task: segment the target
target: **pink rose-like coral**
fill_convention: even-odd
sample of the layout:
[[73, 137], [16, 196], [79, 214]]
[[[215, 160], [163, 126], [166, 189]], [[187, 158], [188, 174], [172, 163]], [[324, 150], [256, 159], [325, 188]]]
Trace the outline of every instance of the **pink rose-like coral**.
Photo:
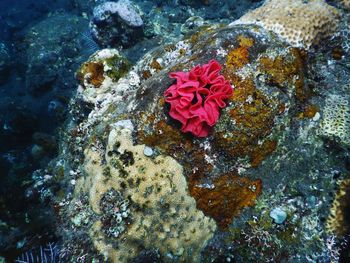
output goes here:
[[181, 132], [189, 132], [198, 137], [204, 137], [208, 136], [212, 128], [218, 120], [220, 113], [220, 108], [226, 107], [225, 100], [232, 96], [233, 88], [227, 80], [220, 74], [221, 66], [216, 60], [210, 60], [208, 64], [198, 65], [191, 69], [190, 72], [171, 72], [168, 77], [176, 79], [176, 83], [170, 86], [165, 92], [165, 101], [170, 104], [170, 110], [169, 115], [174, 119], [179, 121], [182, 125]]

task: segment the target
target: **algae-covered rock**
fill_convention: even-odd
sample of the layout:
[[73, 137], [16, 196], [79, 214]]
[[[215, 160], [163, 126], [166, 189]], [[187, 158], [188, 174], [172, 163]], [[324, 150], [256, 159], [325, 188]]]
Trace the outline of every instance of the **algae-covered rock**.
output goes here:
[[[69, 186], [60, 205], [60, 218], [67, 218], [62, 228], [64, 244], [69, 249], [73, 261], [86, 251], [88, 259], [101, 258], [114, 262], [127, 262], [150, 255], [164, 262], [212, 262], [221, 258], [243, 262], [248, 258], [257, 262], [284, 259], [289, 262], [304, 262], [311, 252], [316, 259], [328, 259], [327, 234], [321, 231], [324, 223], [319, 219], [327, 213], [331, 198], [327, 193], [333, 189], [335, 172], [344, 176], [346, 169], [343, 162], [330, 156], [324, 146], [324, 138], [319, 131], [326, 98], [318, 96], [317, 90], [309, 84], [308, 67], [308, 55], [304, 50], [288, 46], [270, 33], [256, 26], [238, 25], [229, 27], [216, 26], [206, 27], [178, 43], [163, 46], [148, 53], [129, 70], [115, 78], [106, 74], [118, 68], [115, 63], [108, 67], [108, 62], [118, 51], [107, 49], [98, 52], [85, 63], [77, 73], [81, 83], [76, 100], [72, 105], [73, 118], [69, 124], [63, 146], [65, 150], [60, 158], [72, 171], [63, 176]], [[233, 95], [225, 100], [225, 105], [219, 113], [219, 119], [204, 139], [181, 131], [180, 123], [169, 115], [170, 107], [163, 94], [176, 81], [168, 76], [172, 72], [188, 72], [197, 65], [204, 65], [214, 58], [221, 66], [220, 74], [233, 88]], [[283, 208], [283, 219], [274, 224], [270, 215], [277, 206]], [[74, 210], [79, 203], [86, 222], [76, 215]], [[74, 231], [84, 237], [84, 243], [66, 233]], [[86, 115], [82, 114], [86, 106], [91, 110]], [[309, 196], [317, 196], [310, 206]]]
[[80, 84], [79, 89], [79, 93], [84, 101], [89, 102], [93, 102], [99, 99], [99, 95], [107, 94], [112, 84], [116, 82], [127, 73], [131, 66], [127, 59], [122, 56], [116, 49], [104, 49], [97, 52], [90, 57], [89, 61], [83, 63], [76, 73], [76, 77]]

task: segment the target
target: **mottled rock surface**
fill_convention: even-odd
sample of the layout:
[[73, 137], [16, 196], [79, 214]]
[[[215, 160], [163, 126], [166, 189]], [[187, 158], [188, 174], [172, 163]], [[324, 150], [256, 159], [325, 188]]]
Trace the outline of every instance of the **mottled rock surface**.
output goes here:
[[[302, 49], [288, 46], [274, 35], [256, 26], [237, 26], [231, 27], [206, 27], [184, 40], [172, 45], [166, 45], [145, 55], [130, 71], [116, 80], [109, 77], [110, 67], [101, 66], [96, 83], [90, 78], [89, 84], [82, 82], [72, 109], [73, 118], [68, 126], [59, 163], [66, 163], [62, 180], [67, 182], [66, 193], [58, 204], [61, 217], [66, 221], [62, 226], [64, 245], [70, 248], [72, 260], [86, 252], [89, 259], [103, 257], [115, 261], [130, 250], [128, 258], [142, 258], [150, 251], [158, 251], [155, 256], [165, 262], [175, 262], [191, 258], [191, 262], [210, 262], [222, 258], [244, 262], [248, 258], [257, 261], [284, 259], [288, 262], [303, 262], [309, 258], [326, 262], [335, 258], [329, 243], [335, 235], [323, 231], [332, 199], [330, 195], [336, 185], [336, 178], [347, 176], [346, 151], [330, 152], [326, 145], [330, 140], [342, 146], [341, 136], [334, 140], [333, 134], [323, 132], [331, 92], [311, 84], [316, 73], [309, 63], [322, 63]], [[201, 139], [181, 132], [179, 123], [169, 117], [169, 105], [165, 103], [163, 93], [174, 82], [167, 74], [176, 71], [188, 71], [196, 65], [205, 63], [214, 58], [223, 66], [221, 73], [234, 87], [234, 94], [228, 101], [210, 135]], [[102, 223], [101, 201], [112, 187], [119, 197], [129, 199], [124, 224], [113, 230], [114, 236], [102, 229], [110, 227]], [[168, 211], [176, 211], [182, 215], [183, 204], [188, 204], [186, 215], [197, 219], [209, 232], [200, 231], [203, 236], [197, 237], [198, 230], [193, 229], [193, 235], [186, 235], [190, 222], [183, 225], [172, 218]], [[103, 66], [115, 52], [107, 48], [95, 54], [88, 63], [98, 60]], [[276, 223], [270, 216], [275, 207], [283, 211], [283, 220]], [[77, 223], [75, 210], [78, 205], [87, 223]], [[167, 174], [168, 169], [178, 169], [182, 171], [150, 179], [155, 175]], [[168, 204], [162, 192], [171, 192], [174, 197]], [[160, 170], [147, 175], [150, 168], [157, 162]], [[153, 149], [151, 157], [144, 154], [145, 146]], [[143, 231], [144, 238], [132, 233], [136, 228]], [[87, 116], [83, 114], [84, 104], [92, 109]], [[184, 202], [179, 206], [177, 195], [182, 195]], [[149, 160], [145, 171], [142, 166], [143, 160]], [[143, 249], [134, 247], [133, 238]], [[184, 176], [174, 182], [175, 174]], [[80, 71], [82, 80], [88, 72]], [[154, 214], [159, 220], [152, 222]], [[327, 122], [327, 129], [334, 124]], [[85, 238], [83, 243], [77, 235]], [[133, 189], [139, 184], [138, 192]]]
[[[211, 26], [205, 18], [208, 13], [200, 11], [221, 1], [198, 1], [199, 5], [167, 13], [169, 6], [159, 3], [157, 9], [138, 2], [146, 10], [152, 10], [153, 21], [147, 21], [147, 37], [172, 32], [161, 38], [164, 42], [154, 39], [146, 45], [142, 41], [126, 51], [127, 58], [133, 57], [133, 66], [118, 49], [101, 49], [79, 67], [76, 76], [79, 83], [78, 92], [70, 104], [69, 118], [60, 135], [59, 156], [45, 168], [33, 172], [33, 183], [26, 191], [26, 200], [55, 203], [52, 212], [58, 218], [57, 233], [64, 259], [71, 262], [337, 262], [349, 256], [349, 15], [339, 10], [340, 19], [338, 32], [332, 27], [319, 47], [316, 45], [308, 50], [291, 46], [283, 38], [256, 25], [235, 25], [227, 28], [224, 24]], [[164, 93], [175, 81], [169, 77], [169, 72], [190, 71], [196, 65], [202, 65], [215, 58], [222, 66], [221, 73], [235, 88], [232, 96], [226, 100], [227, 106], [221, 110], [219, 120], [205, 139], [181, 132], [181, 125], [169, 116], [170, 106], [165, 102]], [[39, 159], [45, 149], [48, 152], [56, 150], [54, 139], [41, 134], [39, 137], [33, 128], [23, 133], [33, 135], [32, 159]], [[182, 30], [188, 36], [173, 44], [162, 44]], [[145, 46], [152, 48], [155, 42], [158, 46], [139, 60]], [[19, 118], [4, 128], [17, 127], [21, 130]], [[48, 215], [40, 210], [33, 209], [40, 219]], [[16, 154], [6, 155], [8, 163], [17, 158]], [[219, 20], [219, 13], [211, 14]], [[23, 167], [15, 167], [24, 174]], [[182, 14], [178, 22], [175, 15]], [[5, 224], [4, 229], [9, 230], [10, 226]], [[316, 4], [319, 0], [307, 1]]]
[[96, 6], [93, 11], [93, 17], [90, 24], [91, 32], [93, 36], [100, 45], [104, 47], [115, 47], [119, 45], [126, 47], [131, 46], [141, 39], [143, 34], [143, 21], [135, 6], [133, 6], [131, 1], [127, 0], [120, 0], [116, 2], [108, 1]]

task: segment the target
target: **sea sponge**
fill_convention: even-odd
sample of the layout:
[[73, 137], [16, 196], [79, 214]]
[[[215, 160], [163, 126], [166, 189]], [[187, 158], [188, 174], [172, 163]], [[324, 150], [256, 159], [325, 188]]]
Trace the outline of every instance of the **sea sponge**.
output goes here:
[[220, 74], [221, 66], [216, 60], [211, 60], [208, 64], [198, 65], [191, 69], [190, 72], [173, 72], [169, 74], [170, 77], [176, 79], [176, 83], [172, 85], [166, 90], [164, 94], [166, 98], [165, 101], [169, 103], [171, 107], [168, 115], [182, 123], [182, 132], [190, 132], [194, 135], [200, 137], [206, 137], [219, 118], [219, 109], [226, 106], [225, 100], [232, 96], [233, 89], [229, 82]]
[[302, 47], [308, 49], [312, 46], [318, 44], [322, 39], [331, 35], [336, 31], [338, 24], [338, 13], [337, 9], [329, 5], [324, 0], [311, 0], [307, 1], [297, 0], [266, 0], [262, 6], [244, 15], [239, 19], [230, 24], [232, 25], [239, 24], [256, 24], [261, 26], [267, 30], [273, 31], [280, 37], [286, 41], [291, 45], [297, 47]]
[[334, 94], [327, 98], [323, 113], [323, 118], [322, 122], [320, 126], [320, 135], [333, 139], [334, 139], [344, 146], [350, 146], [350, 117], [349, 98], [339, 95]]
[[[133, 145], [131, 126], [127, 128], [121, 127], [111, 127], [106, 150], [102, 153], [98, 151], [92, 146], [85, 149], [85, 162], [84, 166], [86, 177], [78, 179], [75, 194], [89, 193], [89, 202], [94, 212], [102, 216], [102, 220], [98, 218], [93, 224], [90, 236], [97, 250], [110, 262], [128, 262], [145, 249], [158, 249], [162, 255], [165, 262], [173, 262], [174, 258], [181, 262], [198, 262], [201, 251], [216, 229], [216, 224], [213, 219], [205, 216], [202, 211], [197, 209], [195, 200], [188, 195], [186, 180], [181, 166], [173, 158], [160, 155], [154, 158], [144, 155], [145, 145]], [[122, 213], [118, 223], [108, 226], [111, 216], [116, 213]], [[108, 200], [112, 200], [113, 204], [108, 205]], [[110, 214], [107, 210], [114, 210]]]

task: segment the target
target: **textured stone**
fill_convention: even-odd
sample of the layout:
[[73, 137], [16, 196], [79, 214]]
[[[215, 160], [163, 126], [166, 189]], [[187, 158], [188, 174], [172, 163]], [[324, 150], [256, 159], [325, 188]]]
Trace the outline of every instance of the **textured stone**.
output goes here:
[[[85, 118], [81, 118], [67, 138], [71, 159], [63, 154], [62, 159], [77, 166], [83, 173], [77, 177], [72, 203], [76, 203], [80, 194], [88, 195], [89, 205], [95, 215], [89, 226], [82, 226], [76, 232], [85, 234], [93, 251], [86, 251], [86, 244], [67, 235], [63, 239], [72, 252], [72, 259], [78, 258], [76, 251], [92, 256], [100, 255], [117, 261], [124, 256], [131, 262], [150, 251], [157, 251], [164, 262], [215, 262], [234, 254], [239, 263], [250, 257], [255, 262], [282, 259], [293, 262], [306, 257], [314, 250], [318, 260], [327, 247], [324, 241], [326, 237], [319, 218], [327, 213], [334, 167], [342, 167], [331, 159], [320, 138], [316, 132], [320, 118], [314, 118], [318, 112], [322, 119], [326, 95], [317, 97], [315, 87], [309, 84], [306, 51], [288, 45], [272, 33], [254, 25], [237, 25], [233, 27], [212, 27], [206, 28], [173, 45], [165, 45], [146, 54], [128, 73], [116, 80], [106, 77], [98, 88], [91, 85], [81, 86], [77, 96], [91, 98], [89, 105], [92, 109]], [[169, 107], [164, 98], [164, 93], [174, 81], [168, 76], [170, 72], [187, 71], [214, 58], [222, 65], [221, 73], [234, 87], [234, 92], [208, 137], [200, 139], [182, 132], [178, 122], [169, 117]], [[101, 220], [108, 211], [101, 209], [101, 200], [112, 187], [118, 194], [118, 199], [129, 199], [126, 225], [118, 225], [109, 231], [108, 220]], [[277, 213], [276, 222], [284, 225], [278, 227], [269, 216], [271, 208], [283, 207], [284, 212]], [[305, 197], [315, 195], [320, 202], [311, 207], [306, 204]], [[71, 218], [72, 208], [64, 205], [62, 218]], [[145, 146], [151, 147], [154, 152], [152, 159], [144, 155]], [[194, 225], [205, 228], [187, 232], [195, 218], [200, 221]], [[100, 57], [109, 56], [113, 50], [107, 49], [95, 54]], [[286, 211], [292, 215], [290, 220], [284, 219]], [[62, 234], [71, 228], [71, 222], [63, 229]], [[74, 105], [79, 109], [81, 100], [75, 100]], [[95, 96], [89, 96], [88, 90], [96, 91]], [[129, 119], [132, 125], [120, 125]], [[216, 231], [216, 223], [221, 231]]]
[[117, 2], [104, 2], [93, 9], [93, 18], [90, 23], [91, 32], [94, 38], [101, 46], [106, 47], [122, 45], [122, 46], [127, 47], [131, 46], [137, 42], [143, 36], [143, 21], [137, 10], [129, 0], [120, 0]]

